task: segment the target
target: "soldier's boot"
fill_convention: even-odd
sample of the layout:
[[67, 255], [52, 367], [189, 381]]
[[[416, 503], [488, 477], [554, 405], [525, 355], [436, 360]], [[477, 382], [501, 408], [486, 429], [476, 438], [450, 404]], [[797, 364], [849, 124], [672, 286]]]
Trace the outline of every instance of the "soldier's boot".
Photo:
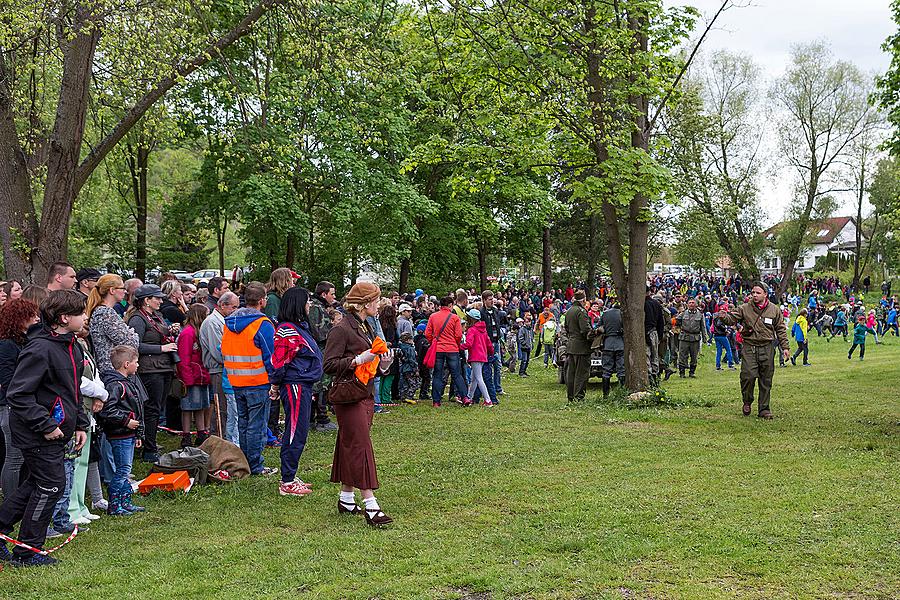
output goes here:
[[685, 378], [685, 370], [680, 368], [679, 373], [680, 378]]
[[602, 385], [603, 397], [606, 398], [609, 396], [610, 390], [610, 379], [608, 379], [604, 378], [602, 381]]

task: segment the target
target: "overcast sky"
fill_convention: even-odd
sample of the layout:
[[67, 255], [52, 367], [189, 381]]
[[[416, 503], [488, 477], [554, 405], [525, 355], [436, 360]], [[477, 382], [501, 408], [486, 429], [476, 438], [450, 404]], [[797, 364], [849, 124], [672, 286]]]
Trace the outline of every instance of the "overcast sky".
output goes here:
[[[766, 86], [773, 79], [782, 74], [789, 60], [791, 45], [825, 39], [830, 44], [835, 57], [852, 62], [868, 73], [883, 73], [890, 64], [890, 56], [882, 51], [880, 46], [897, 27], [891, 19], [890, 0], [737, 0], [742, 4], [753, 3], [749, 6], [732, 8], [724, 12], [704, 43], [704, 50], [724, 48], [750, 55], [762, 69]], [[782, 220], [784, 206], [789, 202], [791, 189], [789, 175], [786, 171], [781, 177], [767, 175], [761, 185], [763, 206], [767, 213], [766, 225]], [[707, 17], [711, 17], [721, 4], [721, 0], [664, 0], [668, 6], [689, 5], [696, 7]], [[705, 27], [704, 22], [697, 25], [698, 35]], [[848, 214], [846, 208], [840, 212]]]

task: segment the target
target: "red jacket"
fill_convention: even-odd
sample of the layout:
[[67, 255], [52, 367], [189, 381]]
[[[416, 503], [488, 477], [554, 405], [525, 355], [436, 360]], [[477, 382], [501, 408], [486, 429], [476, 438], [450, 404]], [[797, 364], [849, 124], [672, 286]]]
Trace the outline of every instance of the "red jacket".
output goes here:
[[[460, 348], [460, 343], [462, 339], [462, 328], [460, 318], [452, 313], [449, 307], [443, 307], [437, 312], [432, 314], [429, 318], [425, 333], [426, 340], [435, 344], [434, 340], [446, 320], [447, 324], [439, 338], [436, 342], [436, 352], [458, 352]], [[449, 314], [449, 322], [447, 320]]]
[[204, 367], [197, 331], [192, 326], [188, 325], [181, 332], [177, 341], [179, 361], [176, 365], [176, 372], [179, 379], [187, 386], [209, 385], [210, 381], [209, 371]]
[[466, 330], [466, 341], [461, 346], [462, 349], [469, 351], [468, 358], [468, 362], [487, 362], [489, 356], [493, 356], [495, 351], [487, 333], [486, 324], [482, 321], [478, 321]]

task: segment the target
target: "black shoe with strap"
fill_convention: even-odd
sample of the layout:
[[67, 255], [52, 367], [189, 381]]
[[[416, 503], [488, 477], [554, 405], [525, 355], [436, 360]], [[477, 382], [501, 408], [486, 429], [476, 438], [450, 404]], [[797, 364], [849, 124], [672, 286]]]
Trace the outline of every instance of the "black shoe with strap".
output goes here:
[[366, 509], [364, 512], [367, 523], [372, 526], [384, 526], [393, 522], [393, 519], [386, 514], [379, 508], [374, 510]]
[[357, 515], [363, 513], [363, 509], [358, 506], [355, 502], [351, 504], [346, 504], [339, 500], [338, 507], [338, 514], [344, 514]]

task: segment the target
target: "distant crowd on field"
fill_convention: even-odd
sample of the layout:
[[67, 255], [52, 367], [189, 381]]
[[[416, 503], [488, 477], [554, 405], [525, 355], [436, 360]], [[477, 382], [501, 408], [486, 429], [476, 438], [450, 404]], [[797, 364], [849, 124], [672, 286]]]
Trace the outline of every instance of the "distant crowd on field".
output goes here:
[[[613, 380], [625, 381], [624, 321], [613, 287], [603, 280], [590, 289], [576, 283], [545, 292], [508, 285], [488, 290], [459, 289], [432, 296], [421, 289], [406, 293], [384, 292], [375, 283], [357, 282], [339, 299], [334, 284], [324, 280], [307, 290], [298, 274], [287, 268], [274, 269], [266, 283], [245, 280], [239, 269], [195, 287], [165, 272], [153, 283], [56, 262], [43, 286], [0, 281], [0, 457], [3, 503], [0, 509], [0, 533], [9, 536], [18, 522], [18, 546], [11, 552], [3, 543], [0, 558], [22, 565], [52, 564], [54, 558], [37, 552], [49, 537], [62, 536], [101, 517], [92, 509], [123, 518], [144, 510], [133, 502], [131, 469], [136, 451], [148, 464], [160, 461], [159, 430], [180, 436], [181, 448], [201, 446], [212, 436], [228, 442], [243, 455], [252, 475], [281, 475], [276, 489], [283, 496], [304, 497], [313, 487], [296, 476], [309, 431], [337, 432], [331, 480], [341, 485], [337, 512], [364, 516], [371, 526], [391, 523], [373, 495], [379, 484], [369, 431], [374, 414], [428, 400], [435, 409], [447, 402], [495, 408], [504, 396], [504, 372], [527, 378], [533, 358], [558, 371], [569, 401], [583, 400], [588, 377], [599, 376], [606, 396]], [[848, 290], [833, 279], [799, 280], [798, 294], [777, 298], [768, 283], [706, 275], [649, 277], [644, 307], [647, 372], [653, 386], [675, 373], [695, 378], [701, 344], [716, 345], [716, 369], [741, 364], [745, 415], [758, 380], [760, 417], [772, 418], [767, 404], [772, 375], [767, 368], [778, 348], [781, 361], [808, 360], [810, 330], [831, 338], [854, 336], [848, 356], [865, 354], [865, 335], [898, 335], [897, 300], [885, 282], [880, 300], [863, 302], [867, 291], [834, 298]], [[280, 447], [280, 468], [265, 466], [263, 448]], [[796, 351], [791, 357], [786, 325], [792, 317]]]

